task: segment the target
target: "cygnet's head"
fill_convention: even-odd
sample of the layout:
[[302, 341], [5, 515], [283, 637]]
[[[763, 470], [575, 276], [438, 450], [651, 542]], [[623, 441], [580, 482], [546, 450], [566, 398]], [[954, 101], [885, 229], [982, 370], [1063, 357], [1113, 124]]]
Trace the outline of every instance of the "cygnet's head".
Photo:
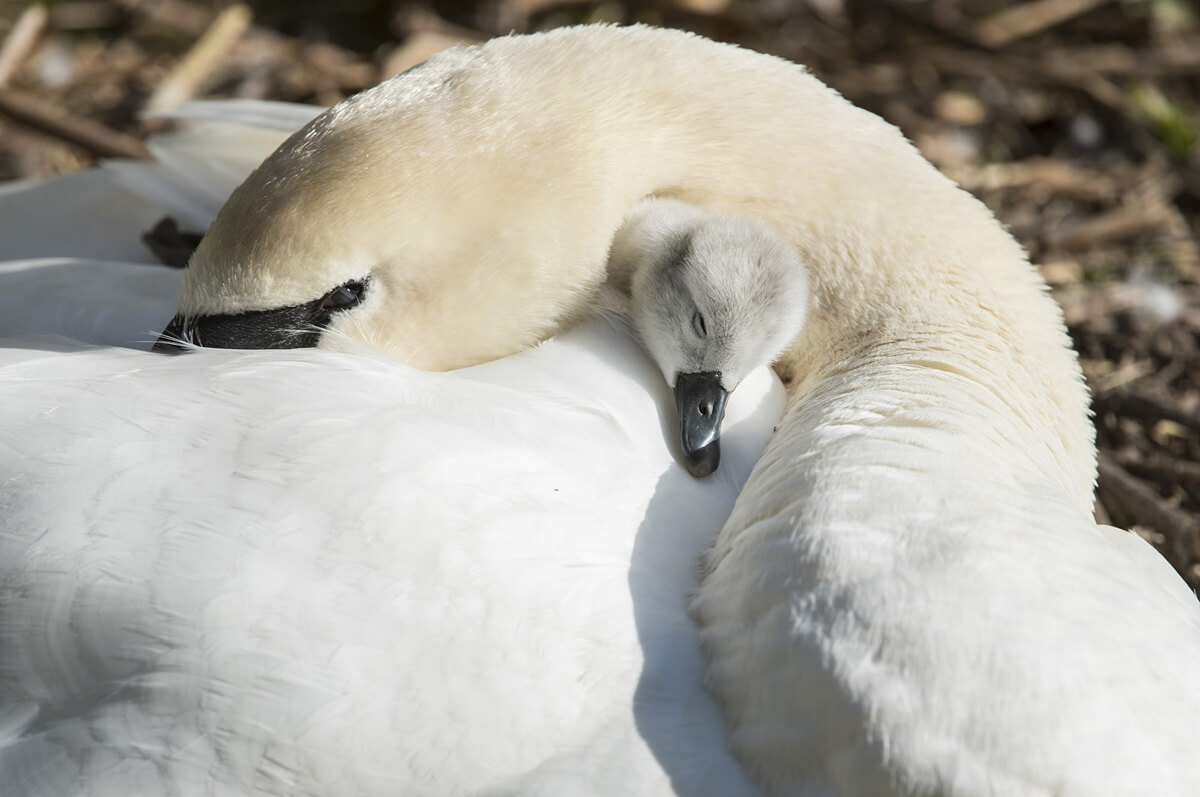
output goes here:
[[715, 471], [719, 463], [719, 432], [727, 397], [753, 369], [774, 362], [799, 335], [804, 325], [809, 295], [806, 273], [798, 252], [764, 223], [737, 214], [709, 212], [674, 200], [648, 199], [633, 208], [614, 241], [613, 257], [622, 260], [629, 273], [630, 320], [640, 340], [674, 390], [678, 406], [681, 442], [686, 464], [693, 476], [705, 476]]

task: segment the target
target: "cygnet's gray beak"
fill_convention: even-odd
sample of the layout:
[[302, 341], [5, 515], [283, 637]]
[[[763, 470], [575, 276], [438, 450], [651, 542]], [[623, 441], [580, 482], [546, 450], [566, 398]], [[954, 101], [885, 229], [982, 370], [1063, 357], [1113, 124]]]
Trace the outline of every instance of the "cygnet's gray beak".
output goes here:
[[721, 374], [716, 372], [678, 374], [674, 389], [677, 402], [682, 447], [685, 465], [692, 475], [699, 478], [709, 475], [717, 470], [720, 459], [719, 436], [728, 394], [721, 382]]

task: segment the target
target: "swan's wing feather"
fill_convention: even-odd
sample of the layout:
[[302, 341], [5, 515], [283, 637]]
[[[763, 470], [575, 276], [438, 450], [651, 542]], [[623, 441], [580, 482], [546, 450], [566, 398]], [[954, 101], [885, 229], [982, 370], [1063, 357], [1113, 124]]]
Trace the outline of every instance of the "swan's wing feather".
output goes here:
[[[639, 374], [660, 378], [647, 363], [605, 359], [637, 348], [600, 326], [549, 344], [511, 364], [453, 374], [426, 374], [367, 357], [321, 352], [200, 352], [177, 358], [84, 347], [73, 353], [7, 349], [0, 390], [5, 413], [0, 429], [0, 525], [0, 686], [8, 743], [0, 752], [0, 782], [6, 795], [170, 793], [465, 793], [572, 793], [606, 782], [627, 793], [748, 793], [751, 789], [725, 749], [720, 715], [701, 687], [703, 666], [684, 604], [698, 556], [730, 505], [748, 466], [733, 458], [728, 482], [697, 483], [674, 464], [663, 442], [658, 407]], [[753, 410], [731, 440], [751, 434], [745, 464], [765, 441], [774, 419]], [[753, 406], [779, 387], [768, 380], [745, 391]]]
[[1145, 540], [1135, 533], [1110, 526], [1100, 525], [1097, 529], [1109, 542], [1125, 563], [1121, 572], [1128, 573], [1128, 579], [1135, 585], [1139, 585], [1139, 591], [1153, 593], [1146, 598], [1160, 605], [1156, 611], [1165, 621], [1185, 627], [1188, 622], [1194, 622], [1200, 607], [1195, 593], [1189, 589], [1166, 559]]
[[154, 117], [196, 123], [232, 124], [290, 134], [301, 128], [324, 110], [321, 106], [275, 101], [248, 99], [223, 99], [219, 100], [196, 100], [164, 113], [154, 115]]
[[292, 133], [304, 125], [323, 109], [313, 106], [249, 100], [196, 101], [173, 111], [167, 117], [182, 123], [179, 129], [155, 136], [147, 143], [157, 162], [109, 161], [101, 165], [123, 187], [155, 203], [164, 215], [171, 215], [185, 228], [199, 233], [205, 230], [234, 188]]
[[119, 185], [103, 170], [91, 170], [0, 194], [0, 262], [17, 259], [52, 257], [79, 257], [136, 262], [153, 262], [150, 253], [141, 242], [141, 235], [163, 215], [163, 210], [142, 195]]
[[165, 215], [173, 215], [183, 226], [199, 233], [205, 230], [231, 191], [289, 135], [322, 110], [318, 107], [283, 103], [229, 100], [190, 103], [167, 116], [185, 123], [179, 130], [154, 136], [147, 143], [157, 162], [148, 163], [126, 160], [106, 161], [102, 167], [38, 184], [22, 185], [0, 193], [0, 261], [22, 258], [58, 256], [141, 262], [155, 262], [140, 237]]
[[69, 258], [0, 262], [0, 339], [37, 335], [58, 335], [95, 344], [149, 349], [173, 313], [172, 303], [179, 290], [180, 272], [157, 265]]

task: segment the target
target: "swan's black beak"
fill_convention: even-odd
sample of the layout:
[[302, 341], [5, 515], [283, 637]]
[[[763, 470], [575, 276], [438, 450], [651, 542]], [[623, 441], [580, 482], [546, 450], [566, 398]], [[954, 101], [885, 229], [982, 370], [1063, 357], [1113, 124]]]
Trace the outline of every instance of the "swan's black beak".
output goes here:
[[177, 313], [152, 347], [155, 352], [176, 354], [187, 349], [180, 341], [208, 348], [259, 349], [302, 348], [315, 346], [319, 336], [316, 331], [295, 331], [311, 323], [302, 305], [265, 311], [254, 311], [237, 314], [187, 317]]
[[322, 318], [307, 305], [298, 305], [276, 309], [225, 315], [212, 315], [187, 318], [177, 314], [164, 330], [153, 347], [153, 351], [172, 354], [187, 350], [177, 342], [183, 340], [195, 345], [211, 348], [266, 349], [306, 348], [316, 346], [319, 338], [319, 327], [328, 322], [328, 312]]
[[317, 347], [322, 331], [328, 327], [334, 315], [358, 305], [369, 287], [370, 277], [345, 282], [324, 295], [308, 302], [266, 310], [252, 310], [239, 313], [196, 316], [175, 315], [152, 348], [155, 352], [176, 353], [186, 350], [187, 345], [180, 345], [180, 341], [197, 346], [212, 348], [253, 349], [284, 349]]
[[720, 459], [719, 436], [728, 394], [721, 382], [721, 374], [716, 372], [678, 374], [674, 388], [677, 404], [684, 461], [689, 472], [696, 477], [708, 476], [717, 470]]
[[186, 320], [184, 316], [176, 314], [160, 335], [153, 346], [152, 351], [160, 353], [175, 354], [186, 351], [186, 346], [180, 342], [189, 339]]

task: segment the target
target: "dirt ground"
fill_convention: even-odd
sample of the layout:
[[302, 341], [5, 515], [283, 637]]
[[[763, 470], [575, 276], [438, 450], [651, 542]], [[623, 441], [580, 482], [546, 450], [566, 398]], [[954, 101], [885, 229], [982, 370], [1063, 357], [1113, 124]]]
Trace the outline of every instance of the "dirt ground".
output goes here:
[[154, 126], [140, 115], [199, 97], [243, 96], [331, 104], [456, 43], [583, 22], [642, 22], [679, 27], [799, 61], [852, 100], [897, 124], [937, 166], [987, 202], [1038, 263], [1062, 308], [1092, 390], [1101, 458], [1097, 517], [1134, 530], [1156, 545], [1194, 588], [1200, 588], [1200, 54], [1200, 8], [1189, 0], [445, 0], [421, 3], [344, 0], [338, 3], [263, 1], [247, 5], [179, 0], [66, 0], [48, 5], [0, 0], [0, 180], [40, 178], [84, 168], [104, 156], [146, 157], [141, 140]]

